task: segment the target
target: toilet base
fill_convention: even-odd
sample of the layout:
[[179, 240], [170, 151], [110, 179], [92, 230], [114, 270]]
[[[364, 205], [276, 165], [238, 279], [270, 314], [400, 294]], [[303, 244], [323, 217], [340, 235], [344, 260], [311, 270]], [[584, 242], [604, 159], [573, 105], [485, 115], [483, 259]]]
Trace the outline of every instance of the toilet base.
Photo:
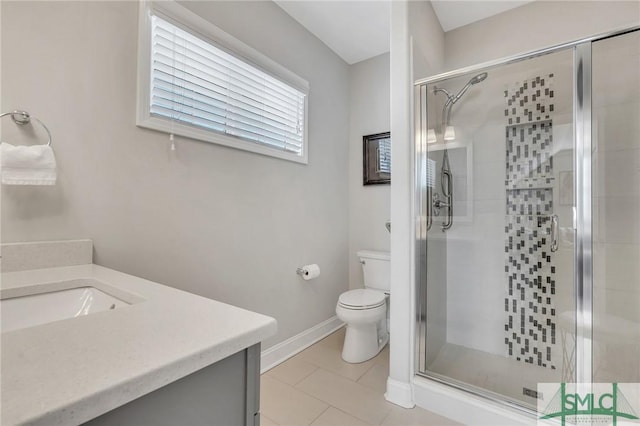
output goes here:
[[345, 362], [352, 363], [362, 363], [376, 356], [384, 347], [388, 343], [389, 335], [385, 330], [380, 337], [378, 334], [379, 324], [374, 324], [351, 326], [353, 325], [347, 325], [342, 354], [342, 358]]

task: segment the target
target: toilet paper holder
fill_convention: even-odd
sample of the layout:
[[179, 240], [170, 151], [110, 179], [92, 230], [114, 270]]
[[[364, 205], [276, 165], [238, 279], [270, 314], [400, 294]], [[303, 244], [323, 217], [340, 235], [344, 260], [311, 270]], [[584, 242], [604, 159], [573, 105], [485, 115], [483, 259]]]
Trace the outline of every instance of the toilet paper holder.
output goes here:
[[320, 274], [320, 267], [316, 264], [311, 264], [309, 265], [305, 265], [296, 269], [296, 273], [300, 276], [305, 280], [309, 280], [317, 278]]

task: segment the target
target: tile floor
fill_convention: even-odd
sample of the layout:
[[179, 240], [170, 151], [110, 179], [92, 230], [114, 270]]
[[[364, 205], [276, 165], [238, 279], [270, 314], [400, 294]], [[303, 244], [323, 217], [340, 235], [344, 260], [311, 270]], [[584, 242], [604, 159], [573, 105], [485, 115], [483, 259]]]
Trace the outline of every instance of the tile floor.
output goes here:
[[445, 426], [459, 424], [451, 420], [420, 408], [404, 409], [387, 402], [384, 395], [389, 368], [389, 357], [388, 346], [375, 358], [360, 364], [349, 364], [341, 360], [342, 343], [344, 338], [344, 327], [261, 376], [261, 425], [266, 426], [278, 425], [283, 426], [293, 425], [334, 426], [385, 425], [389, 426], [432, 425]]

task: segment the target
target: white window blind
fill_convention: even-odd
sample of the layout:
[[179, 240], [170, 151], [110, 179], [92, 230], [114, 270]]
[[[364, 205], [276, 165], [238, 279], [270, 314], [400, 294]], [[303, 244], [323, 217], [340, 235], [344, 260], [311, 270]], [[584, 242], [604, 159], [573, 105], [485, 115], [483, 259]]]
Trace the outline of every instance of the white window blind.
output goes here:
[[391, 141], [390, 137], [385, 139], [380, 139], [378, 142], [378, 168], [379, 172], [384, 173], [391, 173]]
[[250, 142], [295, 156], [302, 156], [305, 145], [306, 94], [263, 71], [259, 68], [231, 54], [208, 41], [193, 34], [156, 15], [151, 15], [151, 39], [150, 100], [149, 113], [151, 117], [168, 119], [175, 123], [187, 125]]

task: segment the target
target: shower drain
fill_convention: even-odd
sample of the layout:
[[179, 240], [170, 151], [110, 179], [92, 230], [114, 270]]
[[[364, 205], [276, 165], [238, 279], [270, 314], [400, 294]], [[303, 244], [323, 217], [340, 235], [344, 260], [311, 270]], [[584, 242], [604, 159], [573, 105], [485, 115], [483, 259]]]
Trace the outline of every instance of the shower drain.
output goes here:
[[543, 399], [543, 395], [535, 390], [524, 387], [523, 388], [523, 395], [538, 399]]

